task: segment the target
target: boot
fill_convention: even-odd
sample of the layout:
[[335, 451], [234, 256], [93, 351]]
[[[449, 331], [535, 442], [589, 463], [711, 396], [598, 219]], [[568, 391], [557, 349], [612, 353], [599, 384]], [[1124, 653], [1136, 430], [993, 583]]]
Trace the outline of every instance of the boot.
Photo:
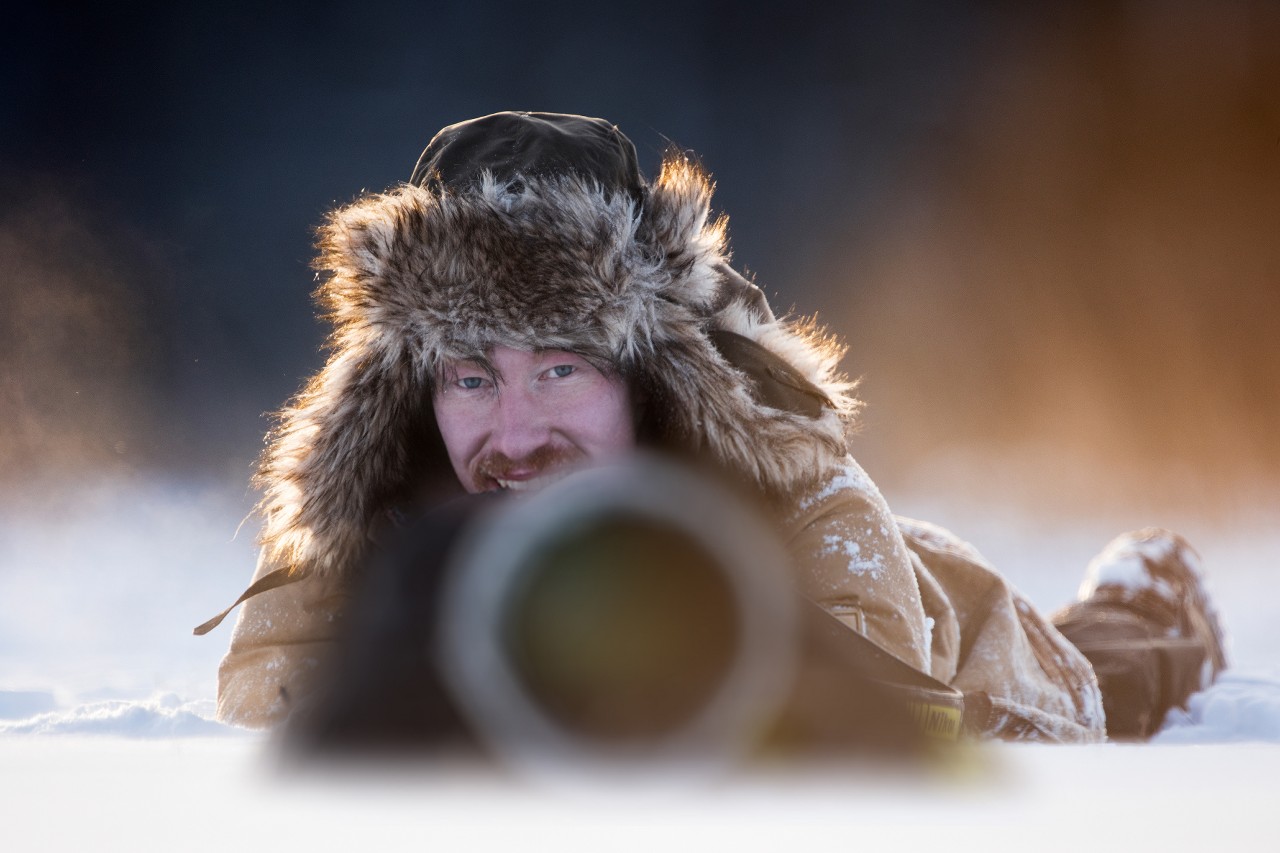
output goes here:
[[1158, 731], [1170, 707], [1184, 707], [1189, 696], [1209, 686], [1226, 666], [1223, 631], [1200, 574], [1198, 556], [1181, 536], [1160, 528], [1148, 528], [1120, 535], [1090, 562], [1078, 599], [1052, 616], [1054, 624], [1092, 663], [1102, 692], [1109, 736], [1115, 739], [1144, 739]]

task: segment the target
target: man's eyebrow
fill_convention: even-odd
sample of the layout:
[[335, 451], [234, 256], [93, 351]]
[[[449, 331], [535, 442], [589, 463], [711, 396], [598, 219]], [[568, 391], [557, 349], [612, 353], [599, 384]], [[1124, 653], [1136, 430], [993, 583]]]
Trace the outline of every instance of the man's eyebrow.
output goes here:
[[547, 347], [543, 348], [537, 348], [532, 351], [537, 357], [545, 357], [554, 354], [559, 354], [568, 355], [580, 358], [585, 358], [582, 354], [576, 351], [557, 347]]
[[575, 349], [567, 349], [560, 347], [535, 348], [534, 352], [541, 357], [551, 353], [557, 353], [571, 356], [580, 359], [603, 373], [616, 372], [616, 368], [612, 365], [610, 358], [606, 355]]
[[438, 381], [446, 382], [456, 379], [460, 369], [465, 366], [471, 366], [485, 373], [488, 378], [496, 384], [499, 380], [499, 374], [490, 360], [486, 356], [478, 355], [469, 357], [442, 359], [438, 362], [436, 370], [436, 377]]

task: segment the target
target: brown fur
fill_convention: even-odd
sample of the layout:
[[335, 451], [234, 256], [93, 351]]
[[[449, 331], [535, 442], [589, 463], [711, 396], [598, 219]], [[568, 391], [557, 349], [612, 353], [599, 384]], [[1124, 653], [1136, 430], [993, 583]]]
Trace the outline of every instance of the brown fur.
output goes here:
[[[668, 427], [687, 447], [704, 453], [774, 494], [807, 484], [845, 451], [845, 435], [857, 408], [851, 385], [835, 371], [841, 349], [809, 324], [764, 317], [726, 275], [725, 220], [710, 217], [711, 181], [697, 166], [678, 158], [669, 159], [641, 212], [626, 194], [611, 195], [574, 176], [526, 180], [518, 193], [487, 179], [475, 191], [442, 193], [410, 185], [367, 197], [331, 213], [319, 232], [317, 268], [329, 275], [316, 294], [334, 325], [327, 364], [280, 414], [259, 469], [264, 548], [273, 564], [322, 573], [344, 571], [358, 558], [372, 513], [433, 469], [423, 450], [423, 423], [429, 423], [431, 382], [444, 360], [481, 356], [495, 345], [571, 350], [613, 365], [642, 384], [663, 408]], [[723, 360], [704, 333], [711, 325], [750, 337], [790, 363], [831, 398], [834, 406], [817, 420], [757, 404], [746, 379]], [[435, 476], [453, 476], [447, 466], [434, 465]]]

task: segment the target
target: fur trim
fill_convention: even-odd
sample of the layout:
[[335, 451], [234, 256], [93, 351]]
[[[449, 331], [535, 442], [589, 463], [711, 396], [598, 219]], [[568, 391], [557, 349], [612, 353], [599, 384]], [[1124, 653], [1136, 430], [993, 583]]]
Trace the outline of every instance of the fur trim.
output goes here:
[[[711, 182], [699, 168], [682, 158], [667, 161], [642, 211], [626, 194], [611, 194], [572, 174], [506, 184], [485, 177], [476, 189], [454, 194], [405, 185], [332, 212], [319, 232], [317, 268], [330, 274], [316, 293], [334, 327], [327, 365], [280, 414], [259, 469], [264, 521], [263, 544], [272, 563], [323, 573], [342, 571], [358, 558], [372, 514], [405, 488], [419, 463], [422, 419], [430, 417], [431, 384], [443, 361], [484, 356], [495, 345], [572, 350], [614, 365], [659, 392], [670, 427], [691, 449], [703, 451], [774, 494], [807, 484], [845, 453], [845, 433], [857, 408], [850, 384], [835, 371], [842, 350], [809, 323], [773, 319], [752, 285], [726, 279], [725, 218], [710, 218]], [[712, 326], [755, 340], [793, 366], [834, 402], [818, 420], [756, 403], [749, 380], [725, 361], [706, 336]]]

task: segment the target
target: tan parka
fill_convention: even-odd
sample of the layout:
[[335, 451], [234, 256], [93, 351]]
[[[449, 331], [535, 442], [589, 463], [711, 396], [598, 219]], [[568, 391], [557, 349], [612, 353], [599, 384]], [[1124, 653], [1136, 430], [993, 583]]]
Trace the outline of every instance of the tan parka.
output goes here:
[[[969, 718], [987, 735], [1009, 739], [1061, 742], [1094, 742], [1105, 738], [1105, 723], [1094, 672], [1085, 658], [967, 544], [941, 528], [892, 515], [872, 481], [850, 457], [811, 488], [795, 495], [785, 525], [791, 573], [800, 592], [899, 659], [966, 694]], [[219, 673], [218, 716], [228, 723], [264, 728], [281, 721], [309, 691], [313, 675], [335, 642], [346, 597], [343, 584], [319, 575], [249, 598], [240, 614]], [[270, 568], [264, 563], [255, 574], [255, 581]]]
[[646, 441], [698, 456], [755, 488], [778, 510], [797, 585], [844, 622], [911, 666], [963, 690], [981, 712], [980, 728], [996, 736], [1075, 741], [1102, 738], [1101, 704], [1089, 664], [969, 547], [937, 528], [893, 518], [878, 490], [847, 453], [859, 403], [837, 365], [844, 349], [812, 322], [775, 317], [762, 292], [729, 267], [725, 218], [712, 216], [710, 176], [683, 156], [669, 157], [652, 185], [638, 175], [634, 146], [614, 126], [599, 119], [540, 113], [501, 113], [444, 128], [427, 147], [411, 182], [331, 212], [319, 235], [320, 302], [333, 326], [327, 364], [281, 412], [259, 469], [263, 552], [254, 578], [285, 571], [296, 581], [249, 598], [240, 614], [219, 674], [218, 715], [228, 722], [257, 727], [278, 722], [307, 692], [308, 681], [332, 643], [353, 569], [363, 558], [372, 521], [381, 511], [412, 492], [458, 486], [432, 435], [431, 386], [441, 366], [455, 359], [481, 359], [497, 345], [574, 351], [627, 377], [644, 398]]

